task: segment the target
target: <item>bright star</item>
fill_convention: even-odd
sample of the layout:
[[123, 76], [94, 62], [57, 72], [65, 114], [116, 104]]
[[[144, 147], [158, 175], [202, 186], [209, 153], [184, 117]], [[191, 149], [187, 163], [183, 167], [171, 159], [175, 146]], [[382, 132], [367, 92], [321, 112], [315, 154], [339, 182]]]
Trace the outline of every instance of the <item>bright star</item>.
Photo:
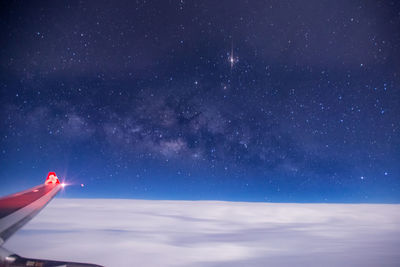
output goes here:
[[229, 55], [228, 60], [230, 64], [231, 68], [232, 69], [235, 63], [237, 63], [239, 61], [238, 57], [236, 57], [235, 58], [233, 49], [233, 45], [232, 43], [231, 50], [231, 51]]
[[238, 58], [233, 56], [233, 52], [229, 57], [228, 60], [230, 63], [231, 69], [233, 68], [234, 64], [236, 64], [238, 62]]

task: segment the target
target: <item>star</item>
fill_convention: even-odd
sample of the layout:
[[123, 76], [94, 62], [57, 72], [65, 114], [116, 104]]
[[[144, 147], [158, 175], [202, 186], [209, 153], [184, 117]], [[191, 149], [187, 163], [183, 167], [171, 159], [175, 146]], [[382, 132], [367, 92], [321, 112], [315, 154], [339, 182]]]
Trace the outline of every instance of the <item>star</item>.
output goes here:
[[238, 61], [238, 57], [234, 57], [233, 53], [229, 56], [228, 60], [230, 64], [231, 70], [234, 66]]
[[233, 45], [233, 43], [231, 47], [231, 52], [227, 54], [229, 54], [228, 60], [230, 64], [231, 69], [231, 71], [234, 66], [239, 60], [239, 58], [234, 56]]

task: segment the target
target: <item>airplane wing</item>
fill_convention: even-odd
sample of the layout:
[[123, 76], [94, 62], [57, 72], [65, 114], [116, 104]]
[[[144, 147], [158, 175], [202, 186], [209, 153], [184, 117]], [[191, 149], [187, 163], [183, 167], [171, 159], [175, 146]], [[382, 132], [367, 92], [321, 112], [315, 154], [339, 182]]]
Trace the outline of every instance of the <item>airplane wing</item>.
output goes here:
[[44, 184], [36, 186], [30, 189], [1, 198], [0, 199], [0, 267], [23, 266], [46, 267], [54, 267], [58, 266], [73, 267], [102, 267], [98, 265], [79, 263], [32, 259], [25, 258], [11, 252], [10, 252], [2, 247], [3, 243], [13, 234], [30, 220], [44, 208], [63, 186], [54, 172], [49, 172]]

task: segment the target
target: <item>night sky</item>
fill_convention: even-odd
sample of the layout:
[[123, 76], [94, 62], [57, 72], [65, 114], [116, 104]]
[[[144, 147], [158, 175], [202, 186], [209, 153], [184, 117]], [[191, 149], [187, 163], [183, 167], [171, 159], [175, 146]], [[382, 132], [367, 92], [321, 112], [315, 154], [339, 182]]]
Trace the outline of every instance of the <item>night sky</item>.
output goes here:
[[313, 0], [305, 1], [177, 1], [1, 1], [0, 17], [0, 194], [5, 195], [43, 182], [48, 171], [54, 171], [70, 185], [59, 195], [63, 197], [106, 198], [182, 199], [285, 202], [400, 202], [400, 3], [396, 1]]

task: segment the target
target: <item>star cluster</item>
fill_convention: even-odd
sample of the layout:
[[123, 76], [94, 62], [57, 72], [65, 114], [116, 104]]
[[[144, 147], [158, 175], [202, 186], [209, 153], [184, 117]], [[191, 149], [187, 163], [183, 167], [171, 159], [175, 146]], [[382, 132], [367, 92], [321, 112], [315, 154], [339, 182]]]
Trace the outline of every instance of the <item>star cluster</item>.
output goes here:
[[[399, 88], [400, 32], [400, 7], [396, 1], [314, 1], [305, 3], [301, 1], [190, 1], [119, 1], [115, 3], [104, 1], [76, 1], [29, 3], [11, 1], [3, 5], [1, 13], [0, 80], [0, 150], [2, 194], [28, 182], [33, 184], [50, 169], [73, 182], [87, 185], [84, 190], [71, 189], [66, 194], [73, 196], [130, 197], [178, 199], [215, 199], [269, 201], [398, 202], [400, 194], [400, 92]], [[15, 183], [14, 175], [28, 178]]]

